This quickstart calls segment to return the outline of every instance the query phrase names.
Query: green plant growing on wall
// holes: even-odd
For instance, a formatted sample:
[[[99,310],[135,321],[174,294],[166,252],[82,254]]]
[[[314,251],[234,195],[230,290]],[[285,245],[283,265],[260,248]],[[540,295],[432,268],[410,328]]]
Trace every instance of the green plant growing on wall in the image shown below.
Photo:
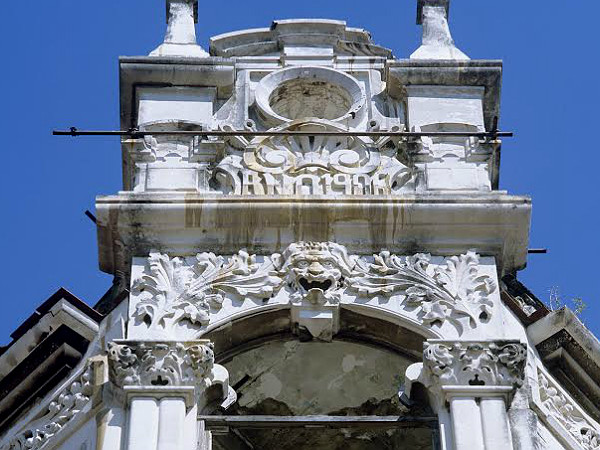
[[[573,312],[579,319],[583,320],[582,316],[588,306],[586,302],[580,297],[574,297],[567,300],[560,294],[560,289],[556,286],[554,286],[549,289],[549,297],[548,306],[550,310],[554,311],[560,309],[564,307],[569,307]]]

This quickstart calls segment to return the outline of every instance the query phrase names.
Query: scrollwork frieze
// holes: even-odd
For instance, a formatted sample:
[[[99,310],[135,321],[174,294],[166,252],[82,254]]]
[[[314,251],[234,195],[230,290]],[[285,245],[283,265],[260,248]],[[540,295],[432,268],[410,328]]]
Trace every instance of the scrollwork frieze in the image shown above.
[[[543,412],[554,419],[571,437],[574,440],[585,450],[596,450],[600,449],[600,426],[589,419],[577,404],[561,391],[557,384],[548,376],[538,369],[538,376],[539,396],[541,403]]]
[[[50,401],[45,412],[24,430],[17,433],[6,443],[0,447],[0,450],[36,450],[42,448],[64,429],[74,419],[78,416],[90,402],[94,393],[93,378],[93,365],[89,363],[81,373],[72,381],[55,397]]]
[[[449,323],[460,337],[466,329],[473,329],[490,321],[494,312],[494,303],[491,294],[497,290],[496,281],[481,270],[479,256],[473,252],[443,259],[424,254],[409,256],[398,256],[385,251],[370,257],[349,254],[344,246],[331,242],[294,242],[282,252],[263,257],[252,255],[243,250],[230,257],[218,256],[212,253],[201,253],[192,258],[171,257],[165,254],[151,253],[141,274],[133,278],[131,315],[136,326],[159,332],[162,337],[179,327],[201,330],[211,323],[211,318],[220,312],[227,297],[229,307],[237,308],[249,299],[259,306],[274,301],[293,304],[334,305],[357,302],[363,304],[378,298],[381,303],[389,303],[392,296],[398,311],[410,315],[427,327],[442,327]]]
[[[342,134],[347,129],[331,121],[320,119],[296,120],[271,130],[275,132],[316,132],[316,136],[302,135],[272,136],[258,137],[249,141],[240,140],[228,141],[232,148],[228,155],[219,162],[213,175],[215,183],[223,193],[239,195],[388,195],[414,189],[416,168],[410,166],[408,161],[402,162],[398,156],[400,152],[392,140],[385,138],[377,140],[352,136],[336,136],[335,132]],[[335,133],[330,135],[318,135],[318,133]]]

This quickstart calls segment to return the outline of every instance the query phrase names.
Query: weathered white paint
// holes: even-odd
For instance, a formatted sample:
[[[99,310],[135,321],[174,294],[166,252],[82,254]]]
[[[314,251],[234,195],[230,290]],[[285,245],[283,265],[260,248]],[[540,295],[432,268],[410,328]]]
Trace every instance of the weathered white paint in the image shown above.
[[[395,138],[150,136],[123,139],[125,191],[97,199],[100,264],[104,271],[122,274],[130,281],[130,296],[98,327],[63,302],[0,357],[0,375],[12,370],[52,327],[66,324],[92,340],[85,360],[58,386],[14,423],[0,441],[0,450],[15,450],[32,435],[38,438],[33,448],[94,449],[151,450],[210,450],[212,436],[196,416],[229,407],[237,401],[232,386],[250,376],[238,406],[250,410],[272,399],[297,414],[322,413],[360,407],[373,399],[399,406],[397,395],[405,374],[404,397],[409,399],[419,383],[425,387],[440,422],[440,446],[447,450],[560,448],[594,450],[600,445],[600,427],[542,366],[534,345],[567,326],[547,317],[526,329],[501,301],[499,276],[525,266],[531,205],[529,199],[496,191],[498,143],[458,137],[424,137],[407,143]],[[454,44],[448,27],[448,0],[419,0],[424,41],[408,65],[392,59],[391,51],[373,44],[368,33],[339,21],[312,19],[275,21],[272,27],[229,33],[211,39],[212,58],[195,42],[195,0],[167,0],[167,31],[164,41],[149,57],[130,59],[123,64],[123,126],[149,130],[402,131],[486,131],[499,102],[493,79],[470,81],[487,62],[474,66]],[[223,367],[215,364],[212,346],[198,337],[230,327],[235,321],[283,310],[295,334],[313,341],[268,342],[232,357]],[[423,364],[381,348],[336,341],[342,312],[362,315],[365,325],[376,319],[424,338]],[[417,83],[401,71],[428,71],[428,82]],[[234,336],[242,345],[246,336]]]
[[[411,59],[452,60],[469,60],[468,56],[457,48],[451,35],[448,23],[448,10],[449,0],[419,0],[419,5],[421,9],[421,16],[417,21],[423,25],[423,30],[422,45],[411,55]]]
[[[191,57],[202,58],[210,55],[196,43],[195,23],[197,19],[196,13],[198,6],[197,0],[167,0],[167,28],[164,41],[161,45],[151,52],[150,56],[154,56],[165,57],[163,56]]]

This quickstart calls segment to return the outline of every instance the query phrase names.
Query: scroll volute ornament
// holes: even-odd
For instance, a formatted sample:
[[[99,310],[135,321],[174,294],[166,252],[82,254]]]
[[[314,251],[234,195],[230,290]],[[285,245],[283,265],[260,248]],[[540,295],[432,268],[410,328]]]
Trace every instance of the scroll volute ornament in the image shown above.
[[[538,377],[539,393],[544,413],[555,419],[556,423],[570,434],[570,435],[584,450],[596,450],[600,448],[600,428],[597,423],[587,417],[587,416],[580,406],[562,392],[555,381],[538,369]]]
[[[27,425],[27,427],[14,435],[4,444],[0,446],[0,450],[37,450],[43,448],[49,448],[48,443],[57,440],[60,433],[71,421],[84,414],[84,410],[90,406],[97,387],[93,384],[94,370],[93,364],[88,363],[79,375],[75,378],[50,401],[44,414],[40,417]]]

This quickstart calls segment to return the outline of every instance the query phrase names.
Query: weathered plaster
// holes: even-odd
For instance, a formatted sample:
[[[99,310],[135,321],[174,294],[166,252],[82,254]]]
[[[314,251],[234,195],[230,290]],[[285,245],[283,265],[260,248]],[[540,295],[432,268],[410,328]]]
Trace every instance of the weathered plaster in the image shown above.
[[[62,301],[18,336],[1,358],[0,376],[12,373],[56,326],[68,326],[89,341],[86,352],[60,383],[15,416],[0,439],[1,450],[32,448],[170,450],[247,448],[246,438],[258,448],[430,448],[433,437],[445,450],[558,448],[598,450],[600,429],[593,400],[597,392],[598,342],[565,311],[541,317],[507,280],[526,264],[532,200],[497,190],[501,141],[467,136],[430,135],[405,139],[395,136],[344,136],[344,132],[494,132],[500,112],[501,61],[471,61],[454,44],[448,24],[449,0],[418,0],[418,23],[423,25],[423,45],[407,60],[394,59],[389,50],[374,44],[368,32],[331,19],[276,20],[271,27],[228,33],[210,39],[210,57],[196,42],[197,1],[167,0],[167,30],[163,43],[149,56],[120,58],[121,128],[145,131],[192,131],[195,135],[123,136],[123,191],[96,199],[100,269],[117,276],[108,315],[96,321]],[[388,432],[368,429],[213,430],[198,415],[277,414],[389,415],[427,418],[437,429],[412,427]],[[241,136],[235,132],[326,133],[331,135]],[[18,396],[32,381],[30,374],[9,394]],[[229,137],[201,135],[208,130],[230,132]]]

